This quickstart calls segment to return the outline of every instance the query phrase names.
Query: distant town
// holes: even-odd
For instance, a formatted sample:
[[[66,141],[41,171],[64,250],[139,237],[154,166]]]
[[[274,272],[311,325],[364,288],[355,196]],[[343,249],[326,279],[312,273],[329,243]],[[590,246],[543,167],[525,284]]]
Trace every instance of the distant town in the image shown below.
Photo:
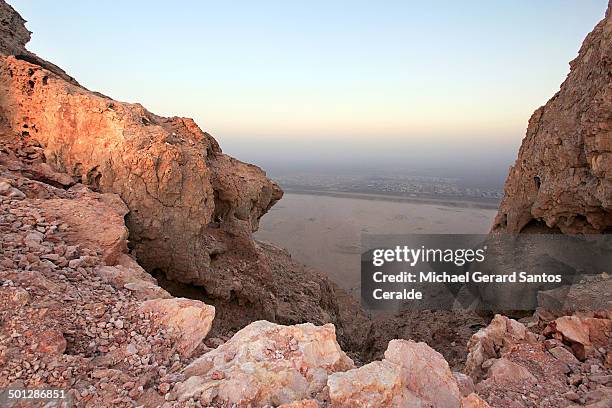
[[[459,179],[440,177],[404,175],[372,176],[348,175],[329,175],[305,173],[279,176],[273,176],[274,180],[287,192],[352,193],[383,195],[419,199],[454,200],[460,200],[493,203],[499,202],[503,195],[503,189],[463,187]]]

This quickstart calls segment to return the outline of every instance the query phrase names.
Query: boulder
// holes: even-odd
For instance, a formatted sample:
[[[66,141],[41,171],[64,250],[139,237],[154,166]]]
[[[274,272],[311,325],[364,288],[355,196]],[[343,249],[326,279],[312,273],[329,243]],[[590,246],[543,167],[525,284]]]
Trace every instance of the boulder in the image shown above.
[[[573,353],[578,359],[583,360],[587,358],[594,348],[609,348],[612,341],[612,320],[605,318],[583,317],[575,315],[573,316],[564,316],[557,319],[552,322],[545,328],[544,333],[546,336],[555,337],[571,346]]]
[[[186,381],[177,384],[175,392],[179,401],[185,401],[191,398],[199,399],[202,404],[220,403],[257,406],[286,404],[310,398],[321,392],[326,385],[328,377],[332,373],[353,368],[353,363],[340,348],[336,340],[334,325],[315,326],[309,323],[292,326],[277,325],[266,321],[256,321],[235,334],[229,341],[195,360],[182,371]]]
[[[151,314],[154,321],[162,325],[174,330],[177,337],[177,348],[182,355],[188,357],[198,346],[206,336],[210,330],[215,314],[215,308],[200,301],[181,298],[173,298],[169,299],[154,299],[143,302],[140,307],[140,312]]]
[[[328,382],[330,399],[332,406],[343,407],[361,406],[374,407],[432,407],[436,408],[449,407],[456,407],[460,405],[461,396],[457,384],[447,363],[441,355],[424,343],[420,343],[404,340],[392,340],[386,350],[384,360],[372,362],[360,368],[341,373],[332,374]]]
[[[375,361],[357,369],[332,374],[328,381],[330,399],[332,407],[337,408],[366,407],[370,408],[397,407],[422,407],[431,406],[408,389],[404,382],[400,366],[387,360]]]
[[[482,378],[485,372],[482,366],[485,361],[500,357],[502,352],[517,343],[525,342],[528,343],[535,343],[538,339],[533,333],[529,332],[523,324],[501,315],[496,315],[489,325],[485,328],[481,329],[473,335],[468,344],[468,354],[465,366],[465,373],[471,377],[476,383]]]

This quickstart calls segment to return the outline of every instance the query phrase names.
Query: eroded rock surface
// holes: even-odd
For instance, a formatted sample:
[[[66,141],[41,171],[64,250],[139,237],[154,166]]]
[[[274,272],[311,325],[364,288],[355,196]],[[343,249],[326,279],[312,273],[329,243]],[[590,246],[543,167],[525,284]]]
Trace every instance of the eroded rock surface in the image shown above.
[[[47,160],[45,164],[96,191],[117,193],[129,208],[126,219],[133,253],[146,270],[163,272],[169,279],[203,286],[209,295],[228,300],[236,297],[253,304],[262,316],[274,319],[275,306],[269,285],[271,274],[251,236],[257,228],[259,219],[282,195],[282,191],[258,167],[241,162],[223,154],[216,141],[190,119],[160,117],[149,112],[140,105],[118,102],[87,90],[51,69],[39,59],[23,58],[24,44],[30,38],[21,18],[3,3],[2,16],[10,28],[4,35],[6,45],[0,48],[0,112],[3,124],[14,134],[33,137],[43,145]]]
[[[424,343],[402,340],[394,340],[389,343],[383,361],[376,361],[354,370],[332,374],[328,382],[331,407],[423,407],[450,408],[460,406],[461,397],[457,383],[447,363],[441,355]]]
[[[524,232],[532,231],[575,233],[596,233],[609,232],[612,224],[612,20],[610,5],[605,17],[585,39],[577,58],[570,63],[571,70],[558,93],[544,106],[535,111],[531,119],[515,164],[511,167],[505,186],[505,194],[493,227],[494,231]]]
[[[311,324],[304,324],[293,326],[283,326],[264,321],[259,321],[251,324],[238,332],[229,341],[194,361],[182,371],[186,380],[176,386],[176,395],[179,401],[198,400],[205,404],[220,402],[245,406],[250,404],[254,406],[279,405],[310,398],[322,392],[327,382],[328,374],[353,368],[353,363],[340,348],[336,341],[335,330],[332,324],[317,327]]]
[[[496,315],[489,325],[485,328],[480,330],[472,336],[468,344],[468,354],[466,362],[465,371],[474,381],[478,381],[483,374],[483,366],[488,360],[498,358],[502,352],[509,349],[514,345],[521,342],[532,343],[536,343],[536,336],[532,333],[528,331],[524,325],[514,320],[501,315]]]

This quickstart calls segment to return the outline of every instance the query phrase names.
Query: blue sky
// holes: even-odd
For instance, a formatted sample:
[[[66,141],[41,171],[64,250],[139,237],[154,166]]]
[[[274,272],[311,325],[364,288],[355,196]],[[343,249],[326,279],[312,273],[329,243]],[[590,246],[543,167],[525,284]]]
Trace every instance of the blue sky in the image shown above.
[[[61,66],[85,86],[123,101],[140,102],[156,114],[194,117],[201,127],[215,135],[225,150],[247,160],[264,161],[267,155],[318,154],[329,159],[367,157],[374,151],[391,156],[396,155],[452,153],[467,145],[504,153],[497,161],[514,157],[531,113],[557,91],[584,37],[604,15],[606,0],[472,1],[217,1],[55,1],[7,0],[24,16],[33,35],[29,49]]]

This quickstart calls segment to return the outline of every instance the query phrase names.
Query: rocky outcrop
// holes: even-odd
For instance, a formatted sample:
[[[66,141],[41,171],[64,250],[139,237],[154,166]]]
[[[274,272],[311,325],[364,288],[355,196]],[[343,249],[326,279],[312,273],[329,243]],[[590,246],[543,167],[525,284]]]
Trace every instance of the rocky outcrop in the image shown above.
[[[192,362],[183,372],[186,380],[176,385],[176,396],[181,403],[190,400],[198,400],[205,405],[215,402],[234,404],[241,406],[275,406],[305,399],[315,396],[322,392],[330,374],[352,368],[353,363],[340,348],[336,340],[334,327],[330,324],[318,327],[311,324],[304,324],[293,326],[280,326],[263,320],[253,323],[241,330],[226,343]]]
[[[331,405],[337,407],[414,407],[452,408],[460,406],[461,397],[457,383],[443,357],[424,343],[402,340],[394,340],[389,343],[384,360],[372,362],[357,369],[331,375],[328,382]]]
[[[117,193],[125,203],[132,252],[149,272],[155,271],[165,274],[168,279],[202,286],[209,296],[225,300],[238,299],[258,310],[260,316],[274,319],[276,306],[270,285],[271,274],[250,234],[257,229],[259,219],[282,195],[282,191],[258,168],[224,155],[215,140],[196,125],[191,119],[158,117],[137,104],[121,103],[87,90],[24,48],[30,34],[23,25],[24,21],[9,5],[1,3],[3,41],[0,48],[0,119],[5,129],[17,135],[33,137],[44,146],[47,170],[67,173],[73,182],[63,180],[64,184],[81,183],[96,191]]]
[[[505,184],[505,193],[492,231],[525,232],[532,231],[574,233],[595,233],[610,232],[612,225],[612,27],[611,5],[605,17],[585,39],[577,58],[570,63],[570,72],[557,94],[544,106],[538,109],[532,116],[515,164],[511,168]]]
[[[0,21],[0,53],[8,55],[22,54],[26,52],[25,47],[26,43],[30,41],[30,33],[25,26],[25,21],[11,6],[4,2],[0,3],[0,15],[2,18]]]
[[[223,155],[215,140],[200,130],[192,120],[181,118],[162,118],[152,114],[139,105],[122,103],[97,95],[62,79],[44,68],[11,56],[0,58],[0,96],[2,100],[2,114],[13,132],[34,137],[44,145],[47,160],[56,170],[67,173],[75,180],[97,191],[117,193],[127,205],[129,212],[126,219],[133,253],[147,270],[163,272],[169,279],[201,286],[212,296],[229,300],[234,297],[249,301],[266,316],[274,319],[274,306],[268,283],[271,277],[268,267],[259,261],[261,257],[250,235],[257,227],[259,219],[283,193],[260,169]]]

